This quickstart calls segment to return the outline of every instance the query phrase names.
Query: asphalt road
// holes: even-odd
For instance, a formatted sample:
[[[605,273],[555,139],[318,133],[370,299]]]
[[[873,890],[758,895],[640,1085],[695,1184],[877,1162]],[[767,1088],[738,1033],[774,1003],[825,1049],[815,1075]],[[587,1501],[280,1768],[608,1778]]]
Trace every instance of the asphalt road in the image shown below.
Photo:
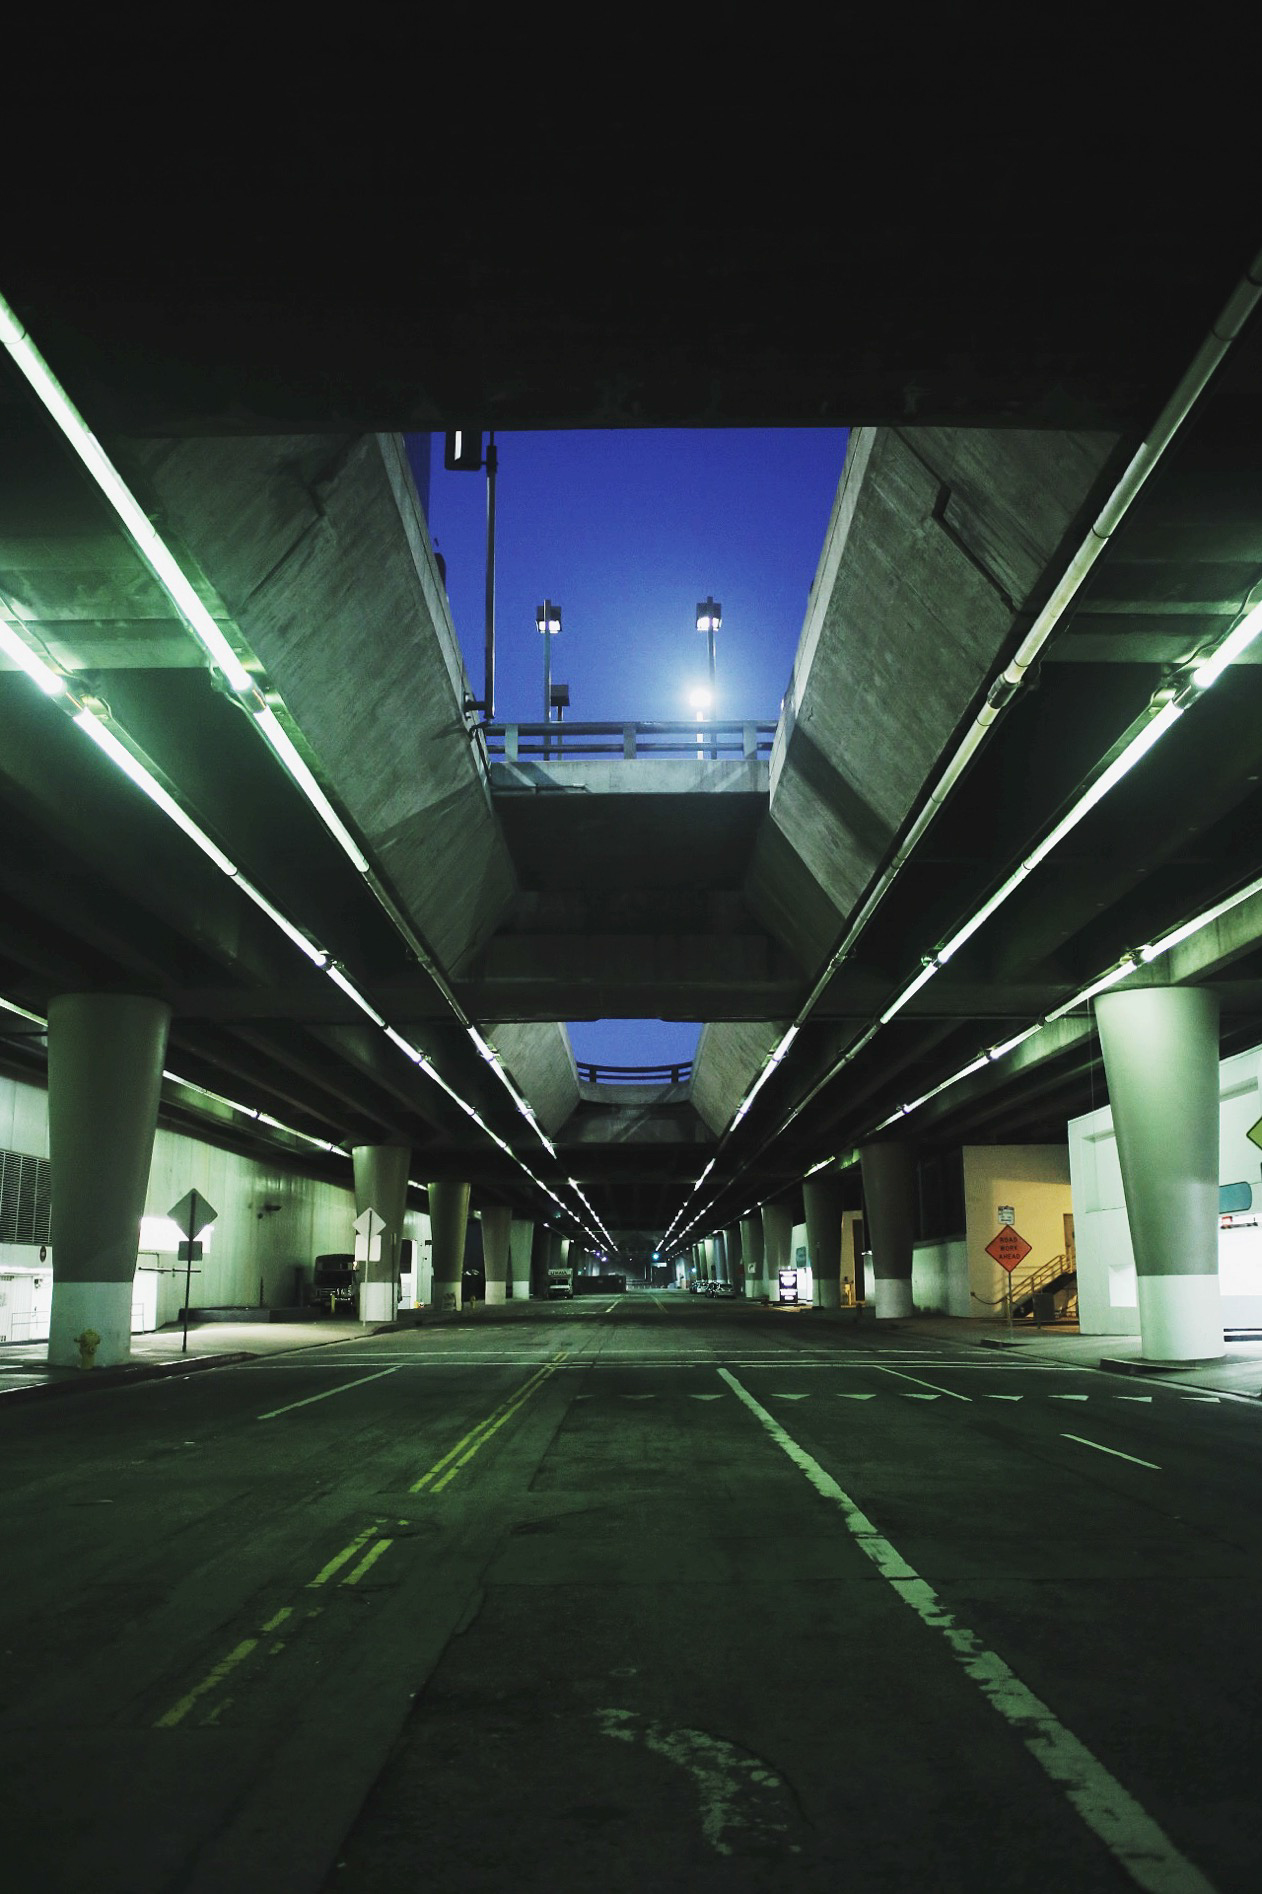
[[[519,1311],[6,1411],[1,1416],[4,1858],[14,1888],[128,1894],[395,1890],[837,1890],[1255,1889],[1262,1852],[1259,1758],[1262,1411],[1254,1405],[970,1348],[723,1303],[635,1295]]]

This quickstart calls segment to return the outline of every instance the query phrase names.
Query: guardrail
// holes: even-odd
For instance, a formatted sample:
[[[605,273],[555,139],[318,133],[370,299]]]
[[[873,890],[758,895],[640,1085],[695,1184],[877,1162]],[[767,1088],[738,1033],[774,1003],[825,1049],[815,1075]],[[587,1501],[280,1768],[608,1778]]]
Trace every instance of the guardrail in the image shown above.
[[[580,1082],[592,1084],[675,1085],[688,1082],[692,1074],[692,1061],[648,1066],[616,1066],[578,1061],[577,1071]]]
[[[627,760],[655,756],[721,759],[770,757],[777,725],[773,722],[725,720],[694,722],[559,722],[474,724],[470,733],[480,733],[488,757],[514,762],[531,756],[553,760],[615,755]]]

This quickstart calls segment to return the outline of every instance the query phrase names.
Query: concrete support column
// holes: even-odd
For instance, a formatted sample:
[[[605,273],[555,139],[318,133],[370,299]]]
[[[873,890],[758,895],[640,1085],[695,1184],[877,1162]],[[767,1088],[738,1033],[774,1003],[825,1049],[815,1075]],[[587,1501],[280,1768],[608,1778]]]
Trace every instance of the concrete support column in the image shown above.
[[[735,1294],[744,1295],[744,1276],[742,1260],[740,1225],[735,1223],[724,1232],[729,1281]]]
[[[513,1300],[528,1300],[531,1293],[531,1263],[535,1226],[529,1221],[513,1218],[510,1230],[510,1260],[511,1294]]]
[[[899,1142],[874,1142],[861,1147],[860,1157],[867,1217],[865,1229],[872,1256],[874,1283],[868,1286],[878,1319],[895,1319],[912,1314],[911,1274],[915,1219],[915,1170],[911,1147]]]
[[[506,1301],[512,1221],[511,1206],[492,1206],[483,1210],[481,1215],[485,1281],[485,1298],[487,1306],[502,1304]]]
[[[792,1242],[792,1212],[789,1205],[770,1203],[760,1206],[764,1240],[764,1265],[767,1293],[774,1304],[779,1298],[778,1271],[789,1266]]]
[[[1155,987],[1098,996],[1096,1010],[1136,1267],[1142,1355],[1151,1360],[1186,1361],[1222,1357],[1224,1341],[1218,1272],[1219,1136],[1219,996],[1200,988]]]
[[[364,1262],[359,1291],[359,1313],[362,1323],[392,1322],[396,1314],[396,1287],[398,1279],[411,1154],[409,1147],[400,1145],[363,1145],[354,1147],[352,1153],[356,1217],[369,1207],[377,1211],[384,1221],[380,1258]]]
[[[92,1354],[97,1367],[129,1360],[133,1283],[156,1125],[160,1089],[171,1011],[165,1003],[148,997],[108,994],[64,994],[51,1000],[48,1025],[48,1105],[52,1192],[53,1281],[48,1363],[78,1367],[82,1356],[76,1337],[90,1330],[100,1337]]]
[[[821,1173],[803,1181],[804,1210],[813,1276],[815,1306],[823,1308],[838,1308],[841,1304],[841,1240],[844,1193],[841,1179]]]
[[[740,1226],[742,1258],[745,1280],[745,1295],[750,1298],[757,1298],[766,1294],[764,1259],[764,1231],[761,1216],[743,1219]]]
[[[433,1305],[438,1313],[461,1309],[465,1242],[471,1188],[469,1184],[445,1181],[428,1185],[428,1193],[432,1238],[433,1278]]]

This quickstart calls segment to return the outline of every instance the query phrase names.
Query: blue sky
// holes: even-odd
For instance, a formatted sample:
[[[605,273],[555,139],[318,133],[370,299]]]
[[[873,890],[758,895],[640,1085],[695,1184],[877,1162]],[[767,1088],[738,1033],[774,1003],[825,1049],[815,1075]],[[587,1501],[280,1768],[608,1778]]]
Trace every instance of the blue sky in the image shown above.
[[[711,594],[724,608],[717,655],[718,714],[752,720],[778,716],[845,453],[844,429],[499,433],[496,556],[496,720],[538,721],[543,711],[543,653],[533,614],[546,596],[562,606],[563,630],[553,642],[552,680],[571,685],[570,720],[669,720],[689,717],[689,690],[706,680],[706,640],[695,631],[695,604]],[[431,538],[445,559],[453,618],[475,695],[482,691],[486,509],[485,475],[444,470],[442,436],[433,437],[428,509]],[[692,1056],[698,1028],[677,1022],[578,1022],[570,1029],[578,1058],[644,1064]]]

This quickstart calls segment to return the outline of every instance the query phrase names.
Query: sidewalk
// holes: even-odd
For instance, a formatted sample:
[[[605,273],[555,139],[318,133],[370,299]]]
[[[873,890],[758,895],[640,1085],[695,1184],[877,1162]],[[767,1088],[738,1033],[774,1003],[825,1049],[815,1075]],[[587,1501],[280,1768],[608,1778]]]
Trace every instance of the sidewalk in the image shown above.
[[[361,1339],[379,1332],[381,1326],[332,1319],[318,1322],[214,1322],[190,1324],[185,1353],[181,1326],[131,1336],[132,1360],[126,1364],[87,1371],[47,1365],[45,1341],[0,1344],[0,1407],[20,1400],[92,1391],[174,1374],[189,1373],[247,1361],[267,1355]]]

